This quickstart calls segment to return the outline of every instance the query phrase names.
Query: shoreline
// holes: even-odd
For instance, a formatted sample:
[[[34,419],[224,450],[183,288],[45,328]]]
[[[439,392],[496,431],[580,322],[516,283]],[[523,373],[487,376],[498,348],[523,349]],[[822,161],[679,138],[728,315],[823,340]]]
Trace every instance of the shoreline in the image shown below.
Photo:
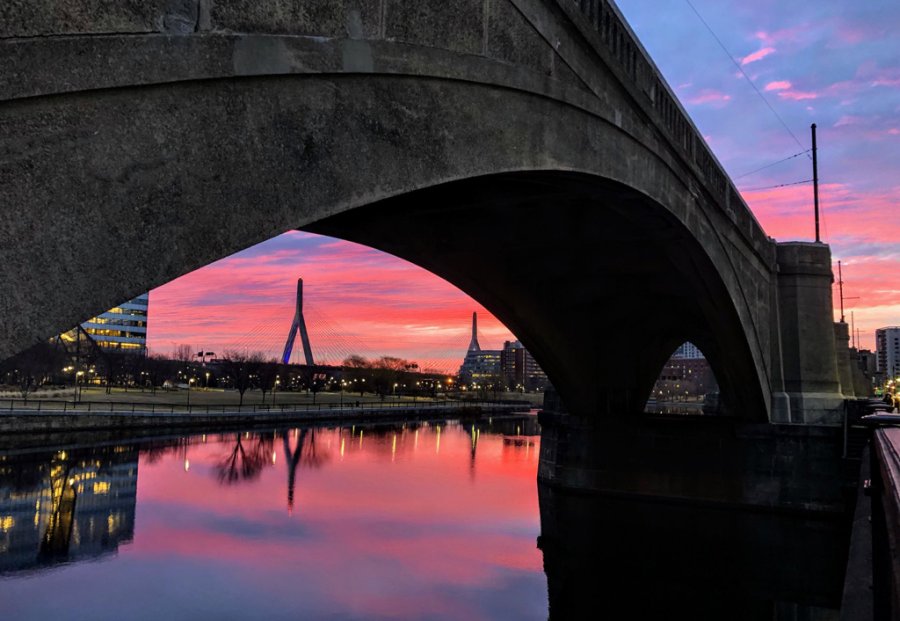
[[[422,405],[378,408],[372,407],[360,408],[352,407],[311,410],[209,412],[183,412],[179,413],[142,411],[114,411],[99,413],[63,413],[56,411],[14,410],[0,413],[0,440],[15,439],[24,435],[50,435],[86,432],[108,432],[177,429],[228,429],[289,424],[320,423],[359,424],[417,421],[452,418],[480,418],[484,416],[523,414],[527,410],[520,404]]]

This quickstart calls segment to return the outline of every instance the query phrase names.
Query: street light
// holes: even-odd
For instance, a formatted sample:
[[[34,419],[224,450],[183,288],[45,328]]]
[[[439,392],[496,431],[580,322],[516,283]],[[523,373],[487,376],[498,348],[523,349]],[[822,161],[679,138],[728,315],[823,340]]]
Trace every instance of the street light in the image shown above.
[[[188,411],[190,411],[190,397],[191,387],[194,381],[194,377],[190,377],[192,378],[189,378],[187,396],[187,403]]]
[[[205,374],[206,381],[205,383],[205,387],[208,391],[208,385],[210,374],[210,373],[208,370]]]
[[[81,389],[80,382],[81,384],[81,379],[84,375],[84,371],[80,370],[76,372],[76,389],[75,393],[76,398],[76,402],[80,402],[81,398]]]

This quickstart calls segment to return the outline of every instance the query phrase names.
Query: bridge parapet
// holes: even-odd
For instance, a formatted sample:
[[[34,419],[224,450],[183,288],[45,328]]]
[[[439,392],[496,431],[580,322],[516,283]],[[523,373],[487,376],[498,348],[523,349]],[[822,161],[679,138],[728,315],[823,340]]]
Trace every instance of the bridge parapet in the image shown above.
[[[712,152],[656,66],[613,2],[609,0],[558,0],[574,19],[572,7],[576,7],[593,28],[593,37],[585,33],[609,65],[617,69],[618,77],[626,86],[630,80],[643,99],[636,97],[637,102],[647,111],[672,144],[692,167],[696,175],[703,181],[702,186],[723,208],[733,223],[757,252],[762,252],[769,239]],[[572,19],[576,22],[584,20]]]

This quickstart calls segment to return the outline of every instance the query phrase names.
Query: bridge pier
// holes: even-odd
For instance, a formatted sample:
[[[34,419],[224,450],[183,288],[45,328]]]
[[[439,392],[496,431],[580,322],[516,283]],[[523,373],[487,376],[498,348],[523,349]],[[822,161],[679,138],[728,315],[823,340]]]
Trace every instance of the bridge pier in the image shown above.
[[[852,370],[850,359],[850,337],[848,324],[844,321],[834,322],[835,354],[841,393],[846,398],[852,398],[856,397],[856,392],[854,387]]]
[[[555,488],[628,497],[665,499],[731,507],[823,514],[842,514],[846,509],[845,488],[852,487],[853,481],[846,482],[842,457],[843,441],[841,428],[832,426],[758,423],[745,422],[729,417],[707,416],[656,416],[582,417],[548,409],[547,404],[540,415],[541,441],[538,481]]]
[[[685,618],[714,619],[832,619],[838,617],[821,609],[837,610],[841,602],[841,588],[846,560],[846,525],[842,519],[830,516],[801,516],[754,511],[734,511],[717,508],[628,498],[571,494],[540,484],[538,490],[542,529],[538,542],[547,576],[550,620],[584,618],[585,610],[603,612],[611,618],[667,618],[676,610]]]
[[[790,419],[782,422],[813,424],[840,424],[843,416],[843,399],[836,355],[836,328],[833,320],[832,287],[833,278],[830,249],[826,244],[803,242],[777,243],[778,291],[784,389],[790,401]]]

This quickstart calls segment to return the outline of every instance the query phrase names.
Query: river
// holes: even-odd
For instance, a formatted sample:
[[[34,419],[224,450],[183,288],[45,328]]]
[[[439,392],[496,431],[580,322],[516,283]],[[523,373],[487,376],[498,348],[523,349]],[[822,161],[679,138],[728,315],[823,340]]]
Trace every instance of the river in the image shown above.
[[[466,422],[450,421],[373,426],[311,427],[160,437],[138,441],[95,440],[0,452],[0,618],[7,620],[384,619],[516,619],[620,618],[623,611],[633,618],[672,618],[833,619],[839,606],[846,541],[843,523],[627,499],[568,496],[536,484],[540,437],[534,416]]]

